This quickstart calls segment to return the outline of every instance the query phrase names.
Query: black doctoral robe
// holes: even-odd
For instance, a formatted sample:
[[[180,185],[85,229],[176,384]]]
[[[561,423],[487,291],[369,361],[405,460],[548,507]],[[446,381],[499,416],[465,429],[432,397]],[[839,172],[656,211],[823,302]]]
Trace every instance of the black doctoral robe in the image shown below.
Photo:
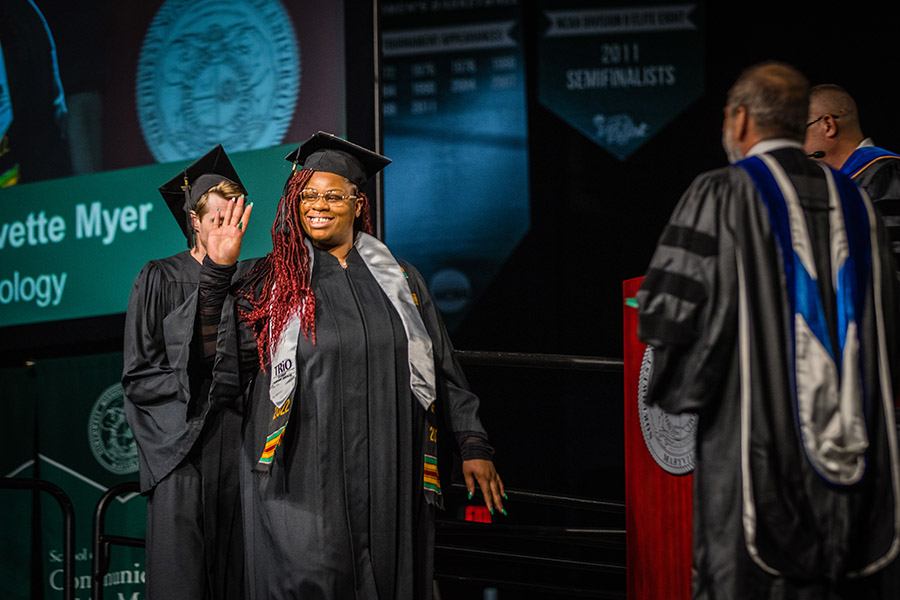
[[[123,378],[124,409],[138,449],[141,492],[148,496],[147,531],[147,596],[165,600],[209,598],[239,598],[242,585],[242,545],[237,470],[241,417],[231,408],[211,406],[208,395],[212,369],[204,363],[197,327],[197,293],[201,264],[186,251],[147,263],[134,281],[126,317]]]
[[[241,471],[248,579],[248,598],[359,599],[428,599],[432,594],[434,510],[423,495],[424,409],[411,393],[405,331],[401,319],[355,249],[348,255],[346,270],[328,253],[315,249],[311,284],[316,300],[316,345],[300,336],[297,350],[298,380],[286,432],[268,474],[253,471],[262,453],[276,408],[269,398],[269,373],[258,369],[256,343],[247,326],[235,320],[231,297],[225,302],[216,361],[217,383],[212,395],[234,393],[234,386],[252,376],[247,390]],[[417,270],[403,264],[420,301],[421,314],[433,343],[437,377],[438,411],[444,415],[466,458],[490,458],[492,453],[478,417],[479,400],[468,390],[440,316]],[[206,262],[201,280],[201,306],[210,298],[216,315],[215,301],[230,273]],[[255,263],[241,263],[242,273]]]
[[[876,207],[884,218],[885,226],[895,262],[900,278],[900,158],[892,157],[873,161],[864,168],[853,173],[849,173],[857,184],[867,192]]]
[[[693,593],[695,598],[861,598],[898,597],[892,567],[882,568],[895,553],[898,539],[896,440],[893,407],[882,401],[883,383],[898,388],[898,301],[882,224],[876,224],[879,243],[874,250],[882,265],[879,281],[884,312],[884,327],[877,326],[872,286],[858,321],[869,448],[866,454],[867,470],[861,482],[846,487],[829,484],[813,470],[798,440],[791,390],[792,343],[788,334],[795,315],[790,314],[779,252],[773,238],[769,216],[752,179],[742,167],[732,166],[700,175],[682,197],[661,238],[638,296],[640,338],[654,348],[653,371],[647,398],[673,413],[699,413],[693,503],[694,557]],[[810,233],[829,329],[835,330],[834,292],[831,288],[827,191],[824,173],[797,148],[784,147],[769,152],[786,172],[799,197]],[[879,366],[878,347],[885,343],[888,362]],[[891,371],[884,379],[883,366]]]

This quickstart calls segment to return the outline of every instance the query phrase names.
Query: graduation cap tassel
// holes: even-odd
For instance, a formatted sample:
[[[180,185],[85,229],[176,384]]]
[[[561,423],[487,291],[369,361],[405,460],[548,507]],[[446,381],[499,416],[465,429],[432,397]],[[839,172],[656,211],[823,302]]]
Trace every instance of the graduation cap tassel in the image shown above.
[[[192,250],[196,245],[196,234],[193,227],[193,223],[190,217],[190,187],[187,170],[183,170],[183,184],[182,189],[184,192],[185,200],[184,209],[187,222],[190,232],[187,242],[188,248]]]
[[[225,181],[236,184],[244,194],[246,191],[220,143],[164,184],[159,189],[168,207],[180,226],[190,248],[195,247],[196,239],[191,214],[204,193]]]

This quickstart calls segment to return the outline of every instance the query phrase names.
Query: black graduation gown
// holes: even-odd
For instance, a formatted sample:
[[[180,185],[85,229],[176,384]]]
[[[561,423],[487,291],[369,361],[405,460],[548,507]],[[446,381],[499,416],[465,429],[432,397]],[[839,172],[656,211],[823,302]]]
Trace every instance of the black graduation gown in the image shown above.
[[[208,407],[199,397],[204,378],[201,355],[193,350],[198,285],[201,266],[187,250],[173,256],[148,262],[143,268],[134,282],[126,315],[124,338],[124,364],[122,381],[125,395],[125,412],[136,441],[139,457],[141,492],[148,492],[185,458],[199,436]],[[189,419],[189,407],[193,413]]]
[[[883,216],[896,267],[900,277],[900,159],[890,158],[873,162],[853,179],[871,198],[875,206]]]
[[[247,392],[241,474],[249,598],[406,599],[431,597],[433,566],[433,507],[425,502],[422,490],[425,411],[410,391],[406,338],[401,320],[355,249],[350,254],[346,271],[330,253],[315,250],[311,284],[316,300],[316,345],[300,337],[297,352],[299,381],[285,435],[268,474],[252,471],[261,456],[275,407],[269,399],[269,373],[257,371]],[[421,302],[421,313],[434,343],[439,402],[456,436],[485,436],[478,417],[478,399],[469,391],[437,311],[417,270],[403,263]],[[256,366],[256,344],[246,325],[231,325],[233,313],[226,300],[215,370],[230,383],[236,348],[229,345],[232,335],[241,339],[242,373]],[[223,394],[228,385],[215,389],[213,395]],[[242,271],[253,265],[242,263]]]
[[[239,598],[242,585],[242,544],[237,473],[241,416],[229,407],[214,408],[207,397],[212,373],[205,365],[196,332],[197,292],[201,265],[186,251],[147,263],[134,282],[126,317],[123,378],[124,409],[138,449],[141,492],[148,495],[147,538],[147,593],[173,600],[177,598]]]
[[[799,445],[791,402],[789,329],[792,319],[767,212],[751,179],[743,168],[733,166],[700,175],[680,200],[662,236],[639,294],[639,337],[654,348],[653,371],[647,399],[669,411],[699,413],[693,498],[694,562],[693,592],[695,598],[863,598],[894,597],[882,590],[886,568],[865,579],[846,577],[886,553],[896,534],[896,500],[893,490],[897,464],[892,464],[888,427],[894,427],[892,414],[885,417],[875,349],[878,342],[871,294],[859,323],[869,442],[866,474],[861,483],[838,489],[817,475]],[[804,206],[822,289],[829,289],[828,218],[824,173],[797,149],[783,148],[769,153],[784,167]],[[889,362],[894,390],[897,384],[898,304],[886,244],[876,249],[883,262],[881,275]],[[744,357],[750,366],[750,419],[742,418],[739,334],[738,252],[745,270],[749,341]],[[741,428],[749,428],[749,457],[741,456]],[[748,494],[755,509],[751,529],[747,529]],[[834,322],[833,291],[824,309]],[[751,494],[744,488],[746,467],[753,485]],[[778,572],[764,570],[757,559]]]

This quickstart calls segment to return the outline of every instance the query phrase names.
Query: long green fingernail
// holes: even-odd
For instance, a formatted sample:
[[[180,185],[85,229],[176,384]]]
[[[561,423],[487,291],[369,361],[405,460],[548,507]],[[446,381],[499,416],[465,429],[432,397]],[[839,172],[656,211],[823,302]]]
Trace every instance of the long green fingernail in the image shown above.
[[[489,510],[491,515],[493,516],[494,514],[494,512],[493,508],[490,508]]]
[[[508,496],[504,493],[503,494],[503,498],[507,500],[508,500]]]
[[[508,516],[508,514],[506,510],[505,509],[501,509],[501,512],[504,516]]]
[[[468,492],[468,499],[471,500],[473,496],[472,492]]]

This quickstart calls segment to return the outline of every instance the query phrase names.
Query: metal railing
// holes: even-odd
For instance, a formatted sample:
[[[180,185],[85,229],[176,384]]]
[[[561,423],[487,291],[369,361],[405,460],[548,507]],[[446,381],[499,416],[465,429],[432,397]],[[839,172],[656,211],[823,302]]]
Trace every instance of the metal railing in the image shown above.
[[[140,493],[138,482],[126,482],[109,488],[101,497],[96,506],[93,521],[92,552],[93,550],[91,578],[91,600],[102,600],[104,591],[103,580],[109,569],[111,554],[111,547],[115,545],[144,548],[146,539],[107,534],[105,530],[105,516],[110,503],[119,496],[128,493]]]
[[[624,359],[573,355],[484,351],[461,351],[457,350],[453,353],[462,364],[532,368],[581,370],[615,372],[622,373],[624,368]]]
[[[443,537],[455,537],[464,541],[466,536],[536,540],[624,551],[624,528],[574,528],[526,525],[480,524],[442,520],[435,525]],[[588,356],[482,351],[455,351],[456,358],[465,365],[607,372],[623,372],[623,360]],[[118,496],[139,491],[138,482],[127,482],[110,488],[101,497],[96,506],[93,521],[91,591],[91,600],[101,600],[103,596],[103,580],[109,569],[112,546],[145,547],[145,539],[105,533],[105,516],[110,503]],[[582,570],[623,576],[625,566],[612,562],[559,558],[499,550],[478,548],[457,544],[436,544],[435,551],[495,562],[516,563],[541,567]],[[67,495],[57,486],[47,481],[4,477],[0,488],[38,490],[49,493],[59,502],[63,513],[64,540],[63,544],[64,600],[74,600],[75,562],[74,558],[75,532],[74,509]],[[570,509],[584,510],[615,515],[624,515],[624,503],[522,490],[507,489],[508,495],[516,501]],[[544,585],[532,583],[527,585],[528,589],[562,592],[599,598],[619,598],[616,593],[609,594],[571,585]],[[508,580],[495,576],[458,576],[437,573],[435,577],[488,585],[522,586],[524,582]],[[465,486],[452,484],[449,491],[456,493],[465,492]]]
[[[523,524],[483,523],[438,518],[436,525],[435,556],[443,555],[467,566],[462,574],[458,565],[455,569],[441,569],[442,560],[436,559],[435,578],[439,581],[527,591],[533,594],[540,592],[552,594],[611,600],[624,598],[625,563],[617,558],[625,553],[625,527],[573,527]],[[624,518],[625,503],[507,488],[508,502],[519,504],[535,504],[560,509],[571,509]],[[452,484],[448,490],[451,494],[463,496],[468,492],[462,484]],[[595,583],[600,580],[612,582],[607,590]]]
[[[441,560],[436,559],[435,578],[442,582],[520,590],[535,594],[561,594],[598,599],[624,599],[625,562],[625,532],[624,525],[611,527],[572,527],[525,524],[477,523],[440,518],[436,523],[436,556],[451,557],[465,565],[464,571],[440,568]],[[479,351],[455,351],[456,358],[463,365],[516,368],[624,373],[623,359],[572,355]],[[547,507],[611,516],[617,524],[624,520],[625,502],[580,497],[506,488],[511,502],[543,505]],[[464,496],[466,490],[462,484],[452,484],[447,491]],[[604,580],[610,583],[606,590],[598,582]]]
[[[75,591],[75,520],[73,504],[68,496],[61,488],[54,484],[44,480],[12,477],[2,477],[0,481],[0,489],[10,489],[39,491],[47,493],[55,499],[61,508],[63,523],[63,573],[64,581],[62,587],[64,600],[73,600]]]

